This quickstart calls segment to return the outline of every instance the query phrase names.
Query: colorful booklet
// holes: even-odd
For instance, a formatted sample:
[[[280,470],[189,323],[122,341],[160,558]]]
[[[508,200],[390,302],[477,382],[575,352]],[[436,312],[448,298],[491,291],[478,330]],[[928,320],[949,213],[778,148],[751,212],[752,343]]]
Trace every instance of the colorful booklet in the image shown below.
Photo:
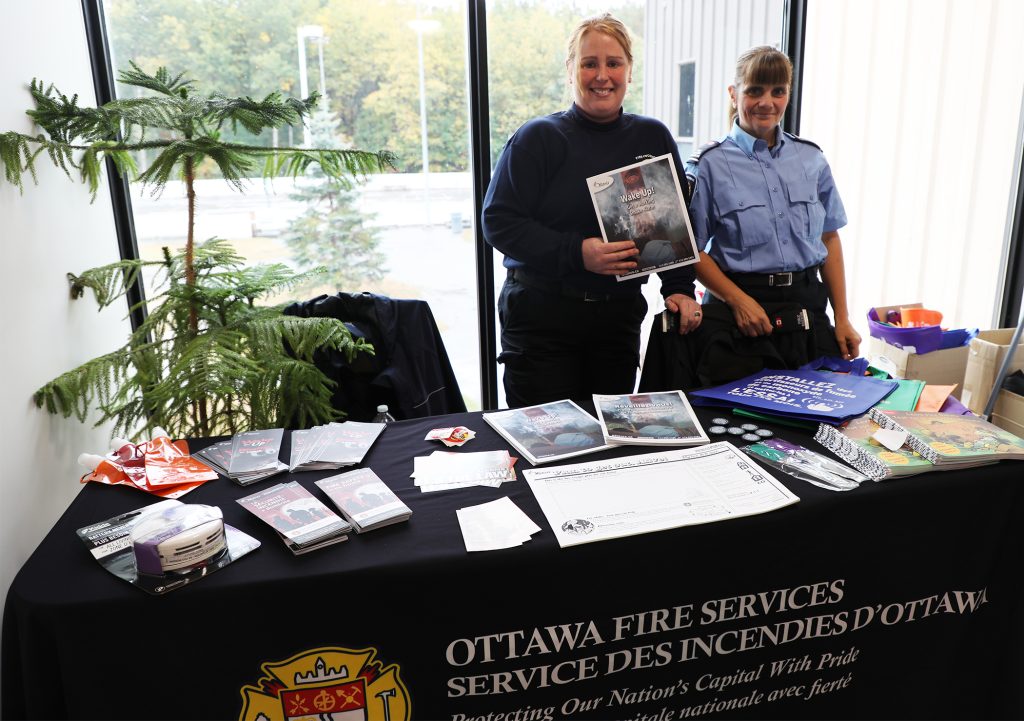
[[[677,172],[671,153],[589,177],[587,181],[604,240],[608,242],[633,240],[640,251],[635,269],[616,277],[619,282],[655,272],[694,263],[699,260],[698,251]]]
[[[814,438],[819,443],[856,469],[875,480],[909,476],[930,471],[937,470],[936,466],[916,452],[904,446],[894,451],[884,446],[872,437],[880,427],[877,423],[866,416],[860,416],[850,421],[846,426],[838,427],[827,424],[820,424]]]
[[[960,468],[1006,459],[1024,460],[1024,440],[978,416],[971,416],[934,412],[890,411],[871,409],[868,416],[882,427],[907,433],[906,445],[937,466],[954,466]]]
[[[260,492],[236,500],[239,504],[275,529],[292,552],[298,554],[345,540],[352,526],[336,514],[298,483],[293,482],[279,484]]]
[[[363,468],[332,476],[316,481],[315,484],[323,490],[345,518],[355,529],[358,534],[407,520],[413,513],[371,469]]]
[[[626,444],[686,446],[708,443],[709,439],[683,393],[677,390],[673,391],[619,395],[605,395],[593,394],[594,402],[605,439],[610,444]]]
[[[484,420],[534,465],[550,462],[607,449],[601,424],[570,399],[532,406],[483,414]]]
[[[695,405],[722,406],[790,418],[838,425],[865,413],[898,387],[897,381],[816,370],[783,370],[767,369],[729,383],[706,389],[690,391],[687,398]]]

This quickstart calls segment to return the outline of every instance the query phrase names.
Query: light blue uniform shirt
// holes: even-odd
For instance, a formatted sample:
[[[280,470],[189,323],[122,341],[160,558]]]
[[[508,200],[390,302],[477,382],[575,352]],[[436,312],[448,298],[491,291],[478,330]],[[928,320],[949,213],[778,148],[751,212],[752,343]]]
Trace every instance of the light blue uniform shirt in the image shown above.
[[[776,145],[770,149],[765,141],[751,136],[734,123],[733,129],[720,143],[701,154],[697,163],[687,162],[686,173],[695,179],[690,209],[697,245],[711,256],[724,272],[765,273],[803,270],[823,263],[828,254],[820,236],[847,225],[847,217],[828,164],[818,147],[779,130]]]

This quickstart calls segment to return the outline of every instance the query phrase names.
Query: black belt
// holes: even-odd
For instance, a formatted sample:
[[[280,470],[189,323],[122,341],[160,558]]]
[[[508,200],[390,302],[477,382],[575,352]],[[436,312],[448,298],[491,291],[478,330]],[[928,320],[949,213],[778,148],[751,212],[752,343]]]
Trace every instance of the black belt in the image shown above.
[[[590,302],[604,302],[620,300],[635,300],[635,293],[604,293],[588,290],[584,290],[568,286],[555,279],[537,274],[520,267],[507,269],[507,278],[513,280],[522,286],[572,299]]]
[[[764,274],[754,273],[726,273],[726,276],[740,288],[751,287],[787,287],[799,284],[807,284],[818,280],[819,265],[804,269],[805,270]]]

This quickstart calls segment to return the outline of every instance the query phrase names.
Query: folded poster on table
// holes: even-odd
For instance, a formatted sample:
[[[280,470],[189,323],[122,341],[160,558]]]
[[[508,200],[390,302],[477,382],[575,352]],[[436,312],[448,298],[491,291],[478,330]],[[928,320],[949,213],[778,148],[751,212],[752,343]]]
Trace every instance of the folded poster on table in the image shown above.
[[[483,414],[483,419],[534,465],[550,462],[607,449],[601,425],[597,420],[572,401],[567,399],[532,406]]]
[[[525,476],[561,547],[764,513],[798,502],[799,498],[754,461],[726,441],[691,448],[667,450],[624,458],[524,471]]]
[[[673,391],[616,395],[593,394],[594,403],[605,439],[608,443],[677,446],[688,446],[708,443],[709,439],[683,393],[677,390]]]
[[[752,375],[716,387],[688,392],[688,397],[694,405],[720,406],[808,421],[822,422],[837,425],[864,414],[898,387],[897,381],[816,370],[784,370],[766,369]]]
[[[666,154],[625,166],[588,178],[587,183],[597,215],[603,238],[607,242],[633,240],[640,251],[635,269],[616,276],[618,282],[697,262],[699,257],[684,198],[672,155]]]

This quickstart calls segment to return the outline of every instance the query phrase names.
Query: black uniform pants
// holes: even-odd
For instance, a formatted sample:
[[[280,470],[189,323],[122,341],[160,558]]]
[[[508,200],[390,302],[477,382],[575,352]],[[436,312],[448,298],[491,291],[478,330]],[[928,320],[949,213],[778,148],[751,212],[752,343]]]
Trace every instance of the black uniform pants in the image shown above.
[[[768,276],[746,276],[742,274],[728,275],[742,290],[763,305],[770,306],[793,304],[806,309],[811,321],[811,334],[809,338],[808,361],[821,356],[837,357],[841,356],[834,328],[827,314],[828,296],[827,288],[819,278],[817,268],[794,274],[774,274],[775,277],[793,275],[790,285],[767,285],[764,279]],[[774,344],[792,341],[774,333],[769,338]],[[709,292],[705,295],[707,303],[722,303],[719,299]]]
[[[498,299],[502,351],[497,360],[504,365],[504,385],[507,404],[510,408],[534,405],[567,398],[588,400],[592,394],[621,394],[634,392],[639,358],[640,328],[647,311],[646,299],[640,294],[594,300],[566,296],[556,288],[548,290],[508,277]]]

